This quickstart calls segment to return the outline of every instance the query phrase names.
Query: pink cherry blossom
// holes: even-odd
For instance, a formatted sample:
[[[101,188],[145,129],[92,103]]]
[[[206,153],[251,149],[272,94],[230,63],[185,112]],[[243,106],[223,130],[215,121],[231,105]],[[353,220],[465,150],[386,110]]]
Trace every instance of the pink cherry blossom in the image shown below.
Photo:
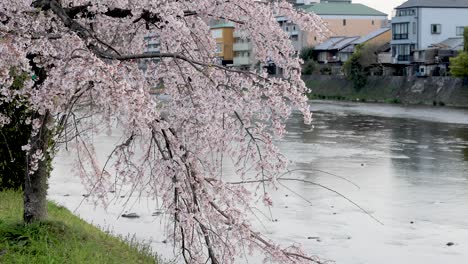
[[[237,255],[262,251],[266,259],[278,263],[303,263],[320,262],[295,244],[285,248],[253,230],[248,218],[256,199],[261,196],[267,205],[274,203],[265,190],[269,187],[276,188],[276,180],[289,164],[273,144],[286,133],[284,123],[295,107],[304,114],[305,122],[310,122],[311,115],[305,94],[307,89],[301,78],[301,61],[296,55],[288,36],[276,22],[276,15],[284,15],[305,30],[313,30],[323,35],[327,32],[318,16],[298,12],[288,1],[219,0],[180,1],[176,0],[34,0],[0,1],[0,104],[16,100],[38,114],[31,119],[34,134],[44,125],[53,130],[55,143],[64,142],[77,153],[76,170],[95,197],[105,197],[111,186],[129,185],[135,190],[151,194],[155,199],[159,199],[172,219],[170,238],[186,263],[234,263]],[[258,61],[265,64],[270,60],[283,69],[283,76],[270,77],[263,69],[242,71],[217,65],[215,57],[216,44],[210,33],[210,22],[214,20],[230,21],[250,38]],[[99,162],[94,145],[95,134],[101,131],[110,131],[115,125],[123,129],[123,136],[105,164]],[[223,177],[224,162],[233,163],[238,180],[256,182],[253,190],[244,184],[232,184]],[[31,76],[22,89],[15,91],[8,89],[14,79],[10,74],[12,68]],[[158,36],[161,47],[160,54],[145,54],[144,36]],[[31,156],[30,173],[37,170],[44,153],[35,151]],[[163,89],[166,99],[151,94],[155,87]],[[45,124],[42,116],[53,115],[53,122]],[[0,116],[0,127],[10,119]],[[108,173],[108,166],[114,166],[115,174]],[[146,70],[140,69],[143,63],[147,64]]]

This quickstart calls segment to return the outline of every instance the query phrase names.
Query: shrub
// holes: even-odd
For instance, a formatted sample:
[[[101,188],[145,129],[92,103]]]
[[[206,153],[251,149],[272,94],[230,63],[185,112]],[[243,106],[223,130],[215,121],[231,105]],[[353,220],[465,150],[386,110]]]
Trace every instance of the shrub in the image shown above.
[[[29,115],[27,107],[23,105],[17,109],[18,101],[13,101],[11,102],[2,102],[0,109],[0,114],[7,116],[11,119],[9,123],[0,128],[0,190],[9,189],[21,189],[23,185],[26,172],[26,153],[20,148],[27,144],[31,133],[31,126],[25,122]],[[26,74],[18,74],[15,78],[13,84],[10,88],[17,90],[21,88],[28,77]]]
[[[300,57],[303,61],[307,62],[305,61],[313,60],[314,58],[314,47],[305,47],[301,50],[300,55]]]
[[[310,75],[314,72],[317,67],[317,65],[315,61],[313,60],[308,60],[308,61],[304,63],[302,70],[302,74],[309,75]]]

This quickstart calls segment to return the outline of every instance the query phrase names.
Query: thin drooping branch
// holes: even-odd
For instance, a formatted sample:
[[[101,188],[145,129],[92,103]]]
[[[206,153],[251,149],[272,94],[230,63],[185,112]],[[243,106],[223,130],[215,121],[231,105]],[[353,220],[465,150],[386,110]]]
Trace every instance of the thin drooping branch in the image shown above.
[[[166,58],[170,58],[182,60],[194,65],[217,68],[228,72],[244,74],[252,74],[261,79],[266,81],[269,79],[249,71],[244,71],[226,67],[213,62],[214,63],[208,63],[194,60],[180,54],[174,53],[153,53],[131,54],[123,55],[114,48],[100,39],[92,32],[90,30],[73,19],[61,5],[60,3],[55,0],[40,0],[36,2],[36,6],[41,7],[46,9],[49,8],[59,17],[64,25],[78,35],[85,43],[93,39],[95,43],[91,42],[87,44],[88,48],[97,56],[104,59],[126,61],[143,59]],[[113,51],[111,54],[109,52],[100,48],[99,44]],[[126,10],[117,11],[115,12],[120,14],[130,12]]]
[[[307,180],[294,178],[289,178],[281,177],[276,179],[278,180],[276,181],[293,181],[305,183],[317,186],[334,193],[346,200],[355,206],[359,209],[364,213],[383,226],[384,224],[369,212],[343,194],[331,188],[318,183]],[[247,181],[231,182],[227,184],[231,184],[236,185],[242,184],[257,183],[262,183],[268,180],[245,180]],[[305,201],[309,202],[308,200]]]
[[[285,255],[294,257],[298,259],[305,259],[317,264],[322,264],[322,262],[321,262],[316,259],[303,255],[290,252],[289,252],[285,250],[280,251]],[[235,220],[228,214],[222,210],[221,209],[218,205],[213,202],[210,202],[210,204],[217,212],[228,220],[228,223],[235,223]],[[273,245],[258,234],[252,231],[250,233],[251,237],[257,240],[265,246],[269,248],[274,248],[274,245]],[[249,230],[250,230],[250,227],[249,227],[244,224],[242,224],[243,226]]]
[[[19,60],[29,54],[39,54],[33,59],[50,75],[46,80],[40,76],[34,86],[23,89],[25,99],[38,109],[50,111],[56,119],[54,125],[59,124],[58,134],[76,143],[78,172],[93,194],[106,204],[106,195],[118,185],[131,187],[124,208],[136,190],[160,200],[170,219],[168,239],[173,239],[174,249],[178,249],[186,263],[237,263],[236,256],[245,245],[252,252],[261,253],[273,262],[301,264],[316,262],[297,245],[283,248],[251,228],[249,213],[255,209],[250,203],[261,191],[261,185],[277,187],[277,177],[287,166],[286,160],[274,145],[273,135],[281,136],[284,128],[280,123],[289,116],[293,107],[300,109],[307,118],[310,113],[303,94],[306,90],[298,71],[300,64],[286,33],[281,30],[274,18],[275,12],[284,1],[262,3],[249,0],[224,1],[212,0],[188,1],[161,1],[143,0],[136,5],[130,1],[36,0],[34,9],[17,1],[11,8],[2,5],[10,21],[1,24],[0,61],[1,66],[17,65],[29,73],[30,67]],[[247,34],[258,52],[255,57],[261,62],[272,60],[284,69],[284,77],[269,78],[264,70],[242,71],[216,64],[215,48],[207,18],[222,18],[236,23],[236,27]],[[100,127],[106,127],[109,134],[116,123],[124,130],[120,141],[104,162],[97,151],[95,136]],[[253,195],[248,185],[231,185],[221,180],[223,155],[231,157],[236,175],[243,179],[254,170],[255,179],[262,179]],[[160,41],[161,53],[142,54],[144,36],[153,35]],[[168,100],[150,95],[149,90],[155,87],[162,87],[169,96]],[[106,170],[111,160],[115,166],[114,177]],[[143,72],[139,66],[148,59],[154,59]],[[271,203],[264,187],[264,203]]]

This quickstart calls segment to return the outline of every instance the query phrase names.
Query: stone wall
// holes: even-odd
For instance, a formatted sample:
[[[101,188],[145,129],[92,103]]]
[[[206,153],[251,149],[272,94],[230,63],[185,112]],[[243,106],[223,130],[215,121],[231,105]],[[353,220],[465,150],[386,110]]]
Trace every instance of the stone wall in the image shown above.
[[[352,82],[348,80],[343,76],[321,75],[303,76],[305,83],[311,90],[311,98],[354,100],[374,102],[395,102],[408,104],[442,105],[464,107],[468,107],[468,85],[464,84],[462,79],[451,77],[429,77],[423,78],[419,77],[395,76],[369,76],[367,85],[359,91],[355,90]]]

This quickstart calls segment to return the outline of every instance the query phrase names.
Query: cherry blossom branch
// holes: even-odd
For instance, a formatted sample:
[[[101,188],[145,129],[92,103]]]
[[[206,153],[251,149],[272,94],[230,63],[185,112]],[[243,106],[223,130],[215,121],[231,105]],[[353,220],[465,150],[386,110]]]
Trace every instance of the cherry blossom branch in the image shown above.
[[[382,225],[384,225],[383,223],[366,210],[346,196],[335,190],[321,184],[306,180],[302,179],[292,178],[287,178],[281,177],[276,179],[278,180],[276,181],[293,181],[305,183],[317,186],[334,193],[346,200],[355,206],[367,215],[377,222]],[[227,183],[230,184],[237,185],[242,184],[255,183],[259,183],[267,181],[271,181],[269,180],[245,180],[247,181],[231,182]]]
[[[250,232],[251,237],[257,240],[263,244],[265,246],[269,248],[274,248],[276,247],[256,233],[250,230],[250,228],[244,224],[242,224],[243,227],[248,229]],[[292,256],[301,259],[309,260],[310,261],[317,264],[322,264],[322,262],[307,256],[290,252],[289,252],[285,250],[281,250],[282,253],[288,256]],[[210,205],[220,214],[227,219],[229,223],[235,223],[235,221],[226,213],[217,206],[214,202],[210,202]]]

